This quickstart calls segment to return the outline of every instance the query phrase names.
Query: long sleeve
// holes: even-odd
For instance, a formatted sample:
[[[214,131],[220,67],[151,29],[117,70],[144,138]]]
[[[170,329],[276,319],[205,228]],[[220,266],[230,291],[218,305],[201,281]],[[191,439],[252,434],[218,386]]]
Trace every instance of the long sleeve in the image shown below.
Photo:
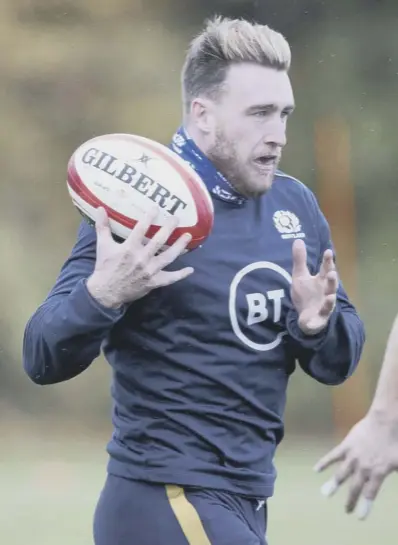
[[[71,379],[85,370],[100,353],[102,342],[115,323],[123,316],[124,310],[112,310],[101,306],[89,293],[86,287],[86,280],[94,269],[96,254],[96,236],[93,228],[82,222],[79,228],[77,239],[69,257],[63,266],[54,286],[44,301],[30,318],[25,329],[23,341],[23,365],[28,376],[37,384],[53,384]]]
[[[309,375],[321,383],[332,385],[340,384],[353,374],[359,362],[365,341],[365,331],[363,323],[340,282],[338,289],[336,307],[329,321],[328,327],[322,332],[315,336],[307,336],[302,333],[298,325],[298,315],[294,308],[289,311],[287,317],[287,330],[291,348],[302,369]],[[319,266],[324,252],[328,248],[334,249],[328,223],[315,200],[315,206],[319,224],[320,242],[320,247]]]

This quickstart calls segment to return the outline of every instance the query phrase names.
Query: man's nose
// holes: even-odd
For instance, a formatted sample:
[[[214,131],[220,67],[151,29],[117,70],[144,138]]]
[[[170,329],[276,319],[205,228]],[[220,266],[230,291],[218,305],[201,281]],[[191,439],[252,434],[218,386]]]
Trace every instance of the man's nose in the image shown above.
[[[283,147],[287,144],[286,129],[285,123],[281,120],[278,120],[274,122],[268,128],[267,134],[265,136],[264,140],[266,144],[271,145],[278,147]]]

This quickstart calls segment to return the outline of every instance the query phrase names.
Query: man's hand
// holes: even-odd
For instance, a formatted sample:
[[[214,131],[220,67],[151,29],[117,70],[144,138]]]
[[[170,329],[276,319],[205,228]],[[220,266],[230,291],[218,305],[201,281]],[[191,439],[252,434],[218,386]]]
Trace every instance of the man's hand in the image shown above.
[[[320,472],[336,463],[340,463],[333,477],[322,486],[322,494],[328,497],[333,495],[343,483],[350,479],[348,494],[345,509],[347,513],[352,513],[358,504],[357,515],[359,519],[364,520],[369,514],[375,499],[387,475],[398,470],[398,422],[397,415],[378,415],[369,413],[366,417],[356,424],[342,442],[335,448],[323,457],[315,466],[316,471]]]
[[[160,252],[177,226],[177,220],[171,216],[166,223],[146,244],[144,236],[158,213],[156,208],[137,224],[128,237],[123,243],[118,243],[113,240],[108,218],[104,208],[99,208],[96,221],[97,247],[95,270],[87,281],[87,288],[91,295],[106,307],[117,308],[126,303],[130,303],[141,298],[154,289],[170,285],[189,276],[194,270],[190,267],[171,272],[162,270],[181,255],[191,239],[190,234],[184,234],[173,244],[168,248]]]
[[[304,241],[300,239],[294,241],[293,246],[293,262],[291,296],[293,304],[298,313],[298,324],[303,333],[310,335],[315,335],[324,329],[327,325],[336,303],[336,297],[338,285],[338,277],[334,263],[333,254],[331,250],[325,251],[319,272],[314,276],[311,275],[307,265],[307,254]]]

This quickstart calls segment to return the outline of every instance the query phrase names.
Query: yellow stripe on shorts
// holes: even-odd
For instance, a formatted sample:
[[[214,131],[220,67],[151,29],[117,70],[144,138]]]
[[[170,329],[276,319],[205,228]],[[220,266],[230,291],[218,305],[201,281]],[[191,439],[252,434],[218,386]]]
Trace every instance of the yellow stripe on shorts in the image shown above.
[[[194,506],[187,500],[183,488],[173,485],[166,485],[166,493],[171,507],[189,544],[190,545],[212,545],[206,533],[201,520]]]

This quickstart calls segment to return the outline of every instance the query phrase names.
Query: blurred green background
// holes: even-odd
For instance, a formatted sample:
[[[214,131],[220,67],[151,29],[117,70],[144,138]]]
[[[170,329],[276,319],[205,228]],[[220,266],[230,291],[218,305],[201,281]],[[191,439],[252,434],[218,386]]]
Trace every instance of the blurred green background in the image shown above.
[[[105,476],[105,446],[110,434],[109,370],[102,357],[82,376],[65,384],[44,388],[33,385],[23,373],[21,361],[22,334],[26,321],[48,292],[74,241],[80,218],[72,206],[65,185],[66,163],[76,147],[91,136],[112,132],[135,132],[166,143],[181,120],[179,74],[188,40],[200,29],[204,18],[215,13],[253,18],[282,30],[292,45],[293,61],[291,74],[296,93],[297,109],[290,123],[282,168],[308,184],[316,193],[329,220],[337,246],[341,276],[367,325],[367,344],[359,371],[346,385],[333,389],[319,385],[298,371],[292,379],[288,398],[286,438],[276,458],[279,472],[275,497],[270,503],[270,545],[302,544],[309,545],[397,545],[398,533],[392,510],[398,499],[397,480],[392,476],[384,487],[371,518],[363,524],[343,513],[344,492],[325,502],[318,492],[324,478],[313,474],[312,465],[363,414],[370,402],[391,323],[398,309],[396,291],[398,271],[398,156],[395,137],[398,118],[398,4],[396,0],[198,0],[2,0],[0,7],[0,106],[2,123],[0,157],[3,172],[0,183],[0,294],[3,311],[0,320],[0,425],[0,544],[81,545],[91,544],[91,516]]]

